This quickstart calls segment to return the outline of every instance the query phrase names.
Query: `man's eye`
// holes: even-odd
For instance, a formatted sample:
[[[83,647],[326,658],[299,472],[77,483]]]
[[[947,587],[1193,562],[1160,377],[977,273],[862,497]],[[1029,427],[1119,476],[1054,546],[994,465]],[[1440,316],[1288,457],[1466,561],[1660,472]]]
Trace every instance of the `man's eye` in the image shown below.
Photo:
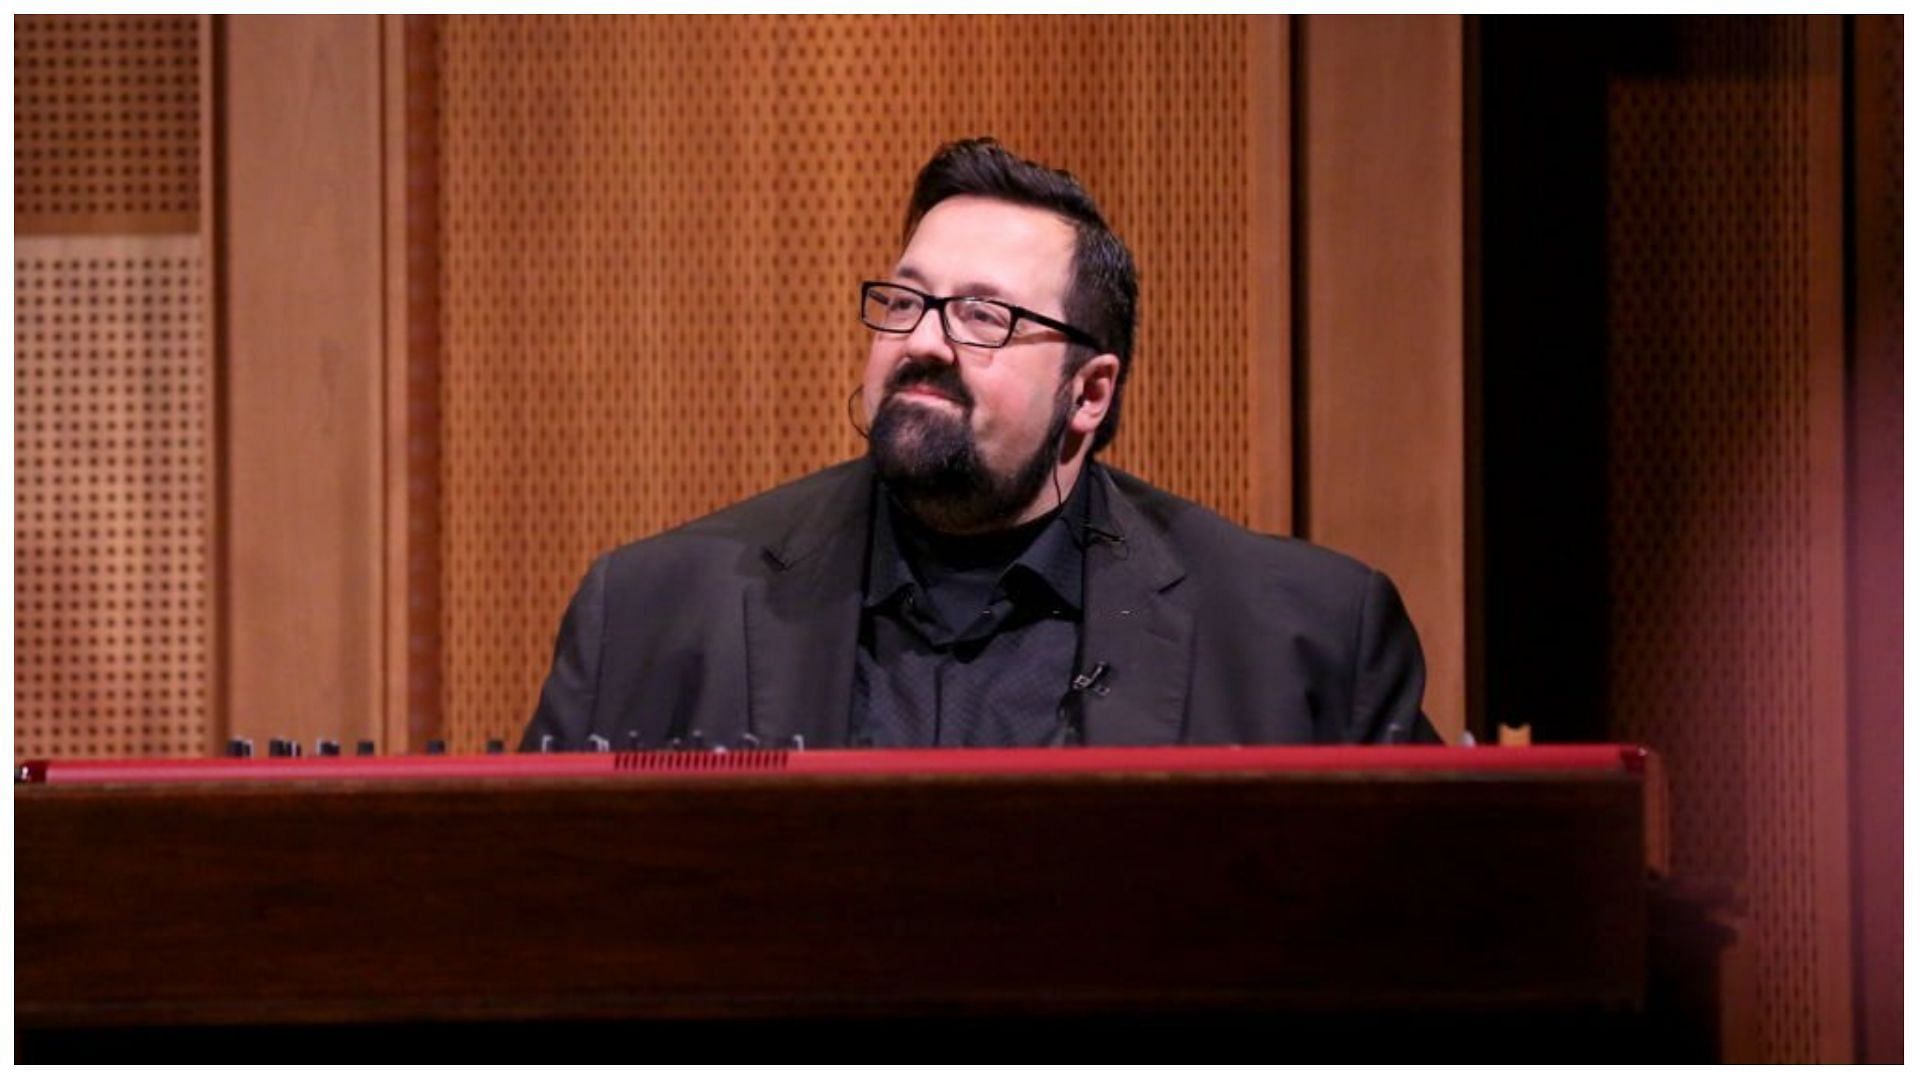
[[[1005,329],[1011,322],[1010,312],[1000,305],[978,302],[969,302],[962,305],[961,317],[969,324],[999,330]]]

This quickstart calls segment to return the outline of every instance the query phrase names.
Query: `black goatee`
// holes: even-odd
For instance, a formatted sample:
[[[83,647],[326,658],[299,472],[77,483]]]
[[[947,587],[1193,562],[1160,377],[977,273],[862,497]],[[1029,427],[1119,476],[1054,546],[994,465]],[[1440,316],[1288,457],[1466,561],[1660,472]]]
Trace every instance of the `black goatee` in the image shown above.
[[[1055,469],[1070,411],[1067,380],[1063,378],[1047,435],[1012,474],[997,474],[983,461],[970,424],[974,401],[953,363],[908,359],[889,377],[868,436],[868,456],[891,493],[906,509],[928,527],[944,533],[972,533],[1008,526],[1036,499]],[[900,392],[909,388],[925,390],[950,399],[957,408],[950,409],[902,398]]]

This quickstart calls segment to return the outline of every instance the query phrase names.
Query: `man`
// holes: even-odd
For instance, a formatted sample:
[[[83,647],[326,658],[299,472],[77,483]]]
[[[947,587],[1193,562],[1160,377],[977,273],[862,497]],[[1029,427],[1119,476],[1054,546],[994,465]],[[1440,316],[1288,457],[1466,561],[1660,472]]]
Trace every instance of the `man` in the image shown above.
[[[860,318],[874,333],[863,386],[869,454],[597,559],[569,606],[524,749],[672,744],[858,746],[1375,742],[1437,739],[1419,708],[1425,673],[1417,638],[1389,581],[1355,561],[1296,540],[1259,536],[1094,460],[1114,434],[1131,359],[1137,289],[1132,257],[1073,177],[1016,157],[988,139],[944,146],[920,173],[907,210],[904,251],[888,279],[862,285]]]

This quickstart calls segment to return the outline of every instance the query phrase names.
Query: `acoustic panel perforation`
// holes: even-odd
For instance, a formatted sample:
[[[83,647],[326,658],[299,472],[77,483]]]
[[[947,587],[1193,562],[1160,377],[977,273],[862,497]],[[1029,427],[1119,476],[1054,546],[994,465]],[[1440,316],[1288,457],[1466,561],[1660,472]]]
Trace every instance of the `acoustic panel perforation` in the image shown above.
[[[1250,362],[1243,329],[1250,296],[1246,178],[1253,111],[1245,84],[1249,27],[1241,18],[761,17],[737,18],[446,18],[440,26],[444,637],[447,732],[459,747],[518,732],[530,711],[564,603],[595,552],[672,526],[861,450],[847,405],[860,380],[869,337],[856,318],[857,282],[891,270],[905,199],[918,168],[943,141],[983,134],[1083,178],[1141,265],[1141,331],[1113,462],[1244,521],[1252,504]]]
[[[206,753],[209,743],[212,641],[209,593],[211,387],[205,343],[205,273],[198,238],[15,240],[15,750],[18,757],[168,756]]]
[[[193,16],[14,16],[14,148],[16,232],[193,232],[201,209],[201,20]]]
[[[1727,19],[1671,22],[1669,69],[1614,77],[1608,100],[1610,400],[1611,708],[1618,737],[1648,743],[1666,756],[1673,795],[1673,862],[1678,873],[1730,882],[1740,889],[1750,929],[1762,1060],[1789,1061],[1816,1057],[1817,975],[1812,776],[1819,717],[1813,709],[1813,479],[1811,299],[1808,98],[1809,43],[1803,19]]]

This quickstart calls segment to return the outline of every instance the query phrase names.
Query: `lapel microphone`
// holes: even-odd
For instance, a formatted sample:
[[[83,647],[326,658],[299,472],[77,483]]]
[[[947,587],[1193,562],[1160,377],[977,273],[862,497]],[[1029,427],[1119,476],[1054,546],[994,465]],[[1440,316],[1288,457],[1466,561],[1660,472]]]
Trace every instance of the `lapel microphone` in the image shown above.
[[[1105,694],[1104,681],[1111,667],[1105,662],[1097,662],[1090,671],[1075,676],[1070,686],[1070,693],[1083,693],[1089,689],[1094,689],[1096,693]]]
[[[1108,693],[1107,680],[1113,669],[1105,662],[1097,662],[1089,670],[1075,675],[1066,691],[1062,696],[1056,709],[1059,726],[1059,742],[1069,746],[1086,746],[1086,739],[1084,708],[1085,695],[1089,692],[1103,696]]]

